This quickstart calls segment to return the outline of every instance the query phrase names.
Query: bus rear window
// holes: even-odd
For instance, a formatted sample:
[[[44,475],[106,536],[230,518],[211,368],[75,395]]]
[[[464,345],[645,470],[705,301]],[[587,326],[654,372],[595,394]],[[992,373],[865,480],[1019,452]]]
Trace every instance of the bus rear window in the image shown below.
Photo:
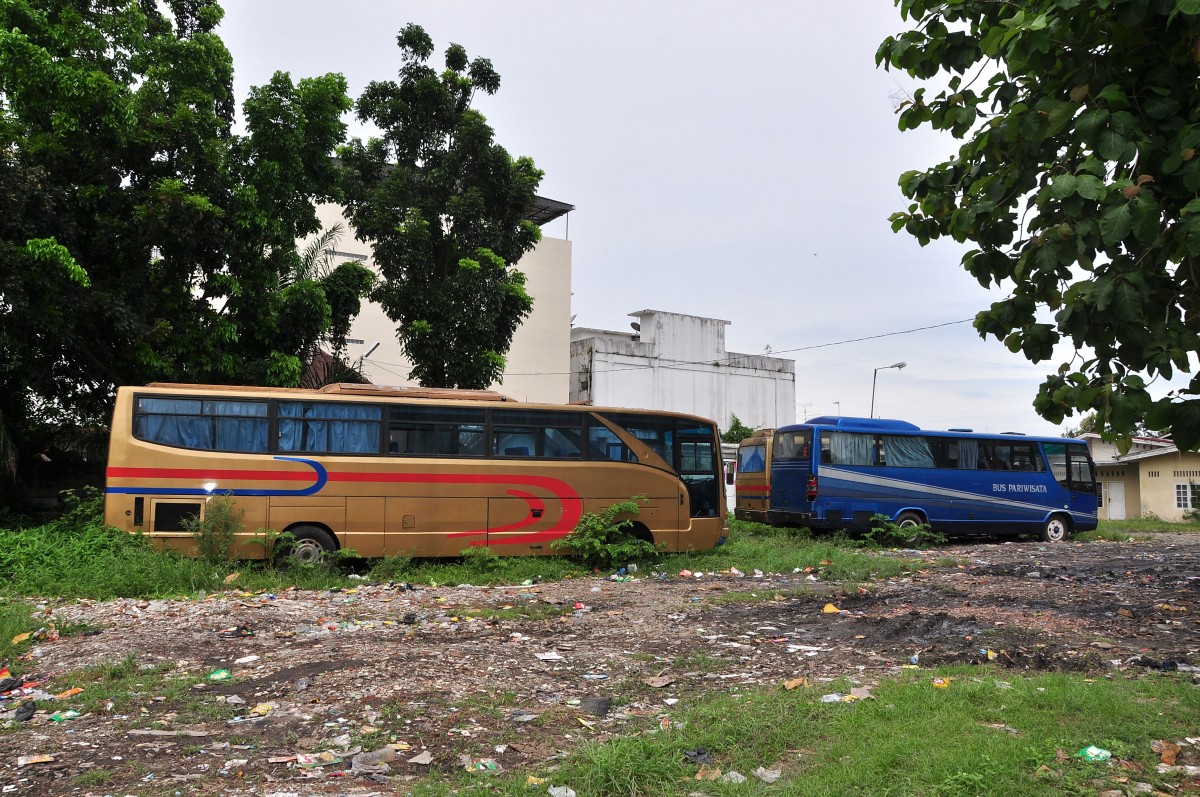
[[[807,460],[811,457],[812,429],[804,429],[779,432],[775,436],[773,446],[773,459],[777,461],[782,460]]]
[[[737,469],[738,473],[760,473],[765,472],[766,456],[766,444],[744,445],[739,449]]]

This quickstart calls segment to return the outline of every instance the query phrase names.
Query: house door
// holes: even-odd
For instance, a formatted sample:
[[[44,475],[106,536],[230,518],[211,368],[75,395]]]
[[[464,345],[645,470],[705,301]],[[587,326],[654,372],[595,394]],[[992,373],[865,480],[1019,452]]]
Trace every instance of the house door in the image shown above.
[[[1107,519],[1112,520],[1122,520],[1126,519],[1125,510],[1125,498],[1124,483],[1119,481],[1109,482],[1105,485],[1107,508]]]

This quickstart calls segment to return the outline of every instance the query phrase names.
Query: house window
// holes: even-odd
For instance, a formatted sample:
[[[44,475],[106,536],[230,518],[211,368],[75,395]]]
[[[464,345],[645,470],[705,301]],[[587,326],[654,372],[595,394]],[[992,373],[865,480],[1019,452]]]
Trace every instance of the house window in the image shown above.
[[[1177,482],[1176,487],[1176,508],[1181,509],[1192,509],[1190,489],[1190,485],[1186,483],[1181,484]],[[1197,490],[1196,498],[1200,498],[1200,490]]]
[[[1097,482],[1096,486],[1097,504],[1098,508],[1103,508],[1104,504],[1104,498],[1103,483]]]

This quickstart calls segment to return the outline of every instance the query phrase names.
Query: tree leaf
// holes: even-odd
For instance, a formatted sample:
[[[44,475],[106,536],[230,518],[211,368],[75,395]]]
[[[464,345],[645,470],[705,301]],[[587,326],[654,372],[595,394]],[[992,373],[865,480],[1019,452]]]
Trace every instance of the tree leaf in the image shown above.
[[[1121,242],[1131,232],[1132,222],[1129,206],[1123,203],[1111,208],[1100,217],[1099,228],[1103,242],[1107,245],[1111,245]]]

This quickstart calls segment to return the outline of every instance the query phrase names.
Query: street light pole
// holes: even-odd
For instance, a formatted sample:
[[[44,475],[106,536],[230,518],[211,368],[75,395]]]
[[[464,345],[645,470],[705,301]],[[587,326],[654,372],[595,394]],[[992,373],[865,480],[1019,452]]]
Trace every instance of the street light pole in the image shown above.
[[[874,419],[875,390],[876,386],[877,374],[879,370],[890,369],[902,369],[906,367],[907,363],[902,361],[888,366],[881,366],[874,369],[872,387],[871,404],[870,417]]]

